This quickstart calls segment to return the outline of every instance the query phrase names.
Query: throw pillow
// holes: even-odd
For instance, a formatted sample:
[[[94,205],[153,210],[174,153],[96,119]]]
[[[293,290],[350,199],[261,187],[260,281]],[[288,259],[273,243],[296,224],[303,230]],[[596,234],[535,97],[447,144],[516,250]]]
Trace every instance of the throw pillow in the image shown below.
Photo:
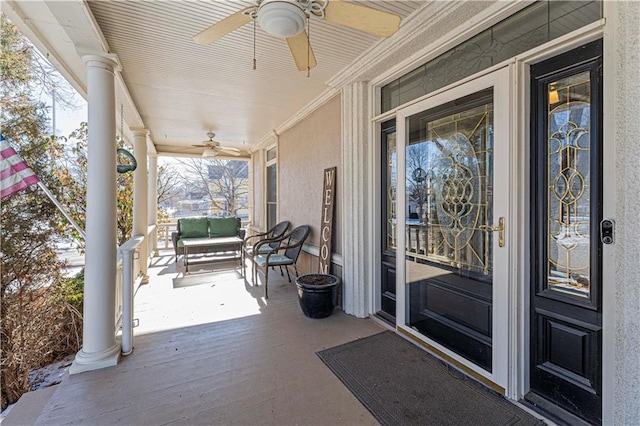
[[[209,234],[208,233],[208,223],[206,217],[202,217],[200,218],[187,218],[179,219],[180,223],[180,238],[207,238]]]
[[[237,218],[233,217],[227,218],[209,218],[210,237],[230,237],[238,235],[237,228]]]

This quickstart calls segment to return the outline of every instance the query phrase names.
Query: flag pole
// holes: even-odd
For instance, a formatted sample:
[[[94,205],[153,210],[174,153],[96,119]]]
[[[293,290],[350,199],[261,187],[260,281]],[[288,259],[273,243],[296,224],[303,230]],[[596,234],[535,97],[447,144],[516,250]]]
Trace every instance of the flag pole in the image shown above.
[[[0,198],[3,199],[36,183],[45,193],[69,222],[70,222],[86,242],[86,233],[73,219],[44,184],[40,180],[24,161],[11,146],[4,136],[0,132]]]
[[[42,182],[43,181],[38,181],[38,185],[55,205],[64,216],[73,226],[82,237],[82,238],[86,240],[86,234],[84,230],[75,222],[63,206],[59,202],[49,190]]]

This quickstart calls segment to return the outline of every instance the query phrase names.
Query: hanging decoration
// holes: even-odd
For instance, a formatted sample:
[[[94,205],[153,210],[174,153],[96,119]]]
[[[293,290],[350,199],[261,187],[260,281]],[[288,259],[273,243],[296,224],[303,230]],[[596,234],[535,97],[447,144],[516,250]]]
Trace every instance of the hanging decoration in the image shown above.
[[[134,156],[127,150],[123,148],[118,148],[116,152],[117,158],[117,172],[122,174],[135,171],[137,167],[137,162]],[[116,139],[117,142],[122,142],[124,145],[124,134],[123,129],[124,119],[123,104],[121,104],[120,112],[121,118],[120,135]],[[121,157],[124,157],[126,162],[122,164],[119,163]]]
[[[117,164],[117,172],[122,174],[135,171],[137,167],[137,162],[134,156],[127,150],[123,148],[118,148],[117,151],[118,159],[120,156],[124,156],[128,162],[127,164]]]

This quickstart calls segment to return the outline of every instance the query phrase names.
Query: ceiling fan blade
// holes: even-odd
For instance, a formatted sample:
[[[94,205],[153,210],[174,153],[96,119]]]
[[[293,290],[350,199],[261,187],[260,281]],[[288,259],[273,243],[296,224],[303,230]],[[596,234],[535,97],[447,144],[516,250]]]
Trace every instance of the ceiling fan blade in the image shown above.
[[[286,40],[295,63],[299,71],[303,71],[307,70],[307,64],[309,68],[313,68],[317,66],[316,58],[310,45],[306,31],[303,31],[295,36],[287,38]]]
[[[193,37],[194,41],[200,44],[207,45],[212,43],[223,37],[229,33],[243,26],[251,21],[251,17],[243,13],[245,10],[241,10],[225,18],[202,31]]]
[[[219,153],[233,156],[240,156],[241,154],[238,149],[232,148],[221,148],[219,151]]]
[[[324,19],[329,22],[335,23],[381,37],[388,37],[394,34],[398,30],[401,18],[398,15],[355,4],[337,0],[333,0],[328,3],[325,10],[325,15]]]

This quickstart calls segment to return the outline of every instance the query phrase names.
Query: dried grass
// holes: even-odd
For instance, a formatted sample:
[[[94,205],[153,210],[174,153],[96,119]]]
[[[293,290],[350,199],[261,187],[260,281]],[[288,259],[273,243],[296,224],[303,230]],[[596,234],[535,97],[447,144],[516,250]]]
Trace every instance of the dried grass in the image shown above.
[[[30,390],[28,379],[29,372],[47,365],[79,350],[82,337],[82,316],[78,304],[66,296],[65,282],[59,284],[26,292],[19,291],[12,294],[5,294],[2,299],[2,323],[1,327],[2,341],[0,371],[1,369],[1,404],[3,409],[9,404],[16,402],[22,394]]]

